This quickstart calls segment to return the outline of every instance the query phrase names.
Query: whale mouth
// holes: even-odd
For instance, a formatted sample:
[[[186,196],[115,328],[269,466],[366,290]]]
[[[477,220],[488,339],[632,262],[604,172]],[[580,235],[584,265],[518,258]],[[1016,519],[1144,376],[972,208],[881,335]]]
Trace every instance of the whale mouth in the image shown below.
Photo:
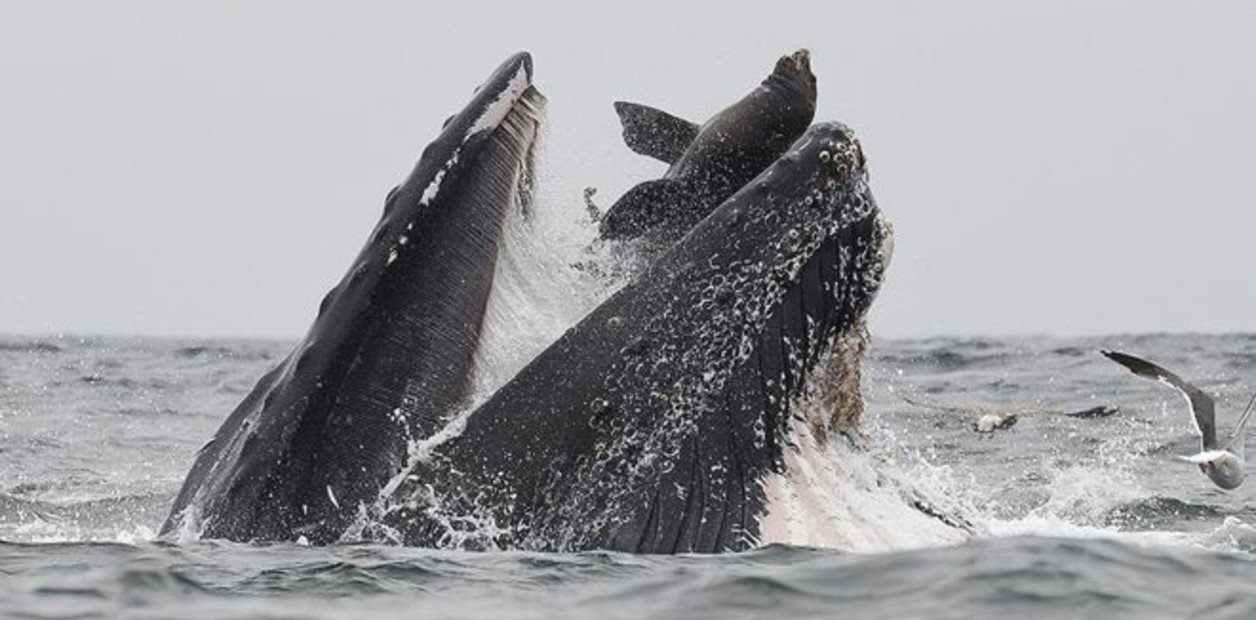
[[[420,546],[554,550],[604,548],[643,552],[718,551],[753,545],[769,500],[762,482],[787,468],[789,452],[804,441],[849,431],[861,415],[860,366],[866,342],[863,320],[884,275],[888,230],[871,195],[859,147],[844,125],[825,123],[812,127],[784,156],[717,208],[632,281],[581,320],[437,442],[432,442],[390,490],[379,521],[382,535]],[[806,416],[813,432],[802,435],[795,421]],[[799,405],[813,402],[815,415]]]
[[[862,321],[884,277],[889,231],[869,190],[862,151],[848,129],[833,122],[813,126],[767,169],[721,204],[635,279],[586,316],[479,406],[464,408],[506,218],[515,204],[526,210],[545,100],[531,84],[531,60],[522,53],[504,63],[429,145],[410,176],[389,195],[384,216],[347,274],[325,299],[309,333],[251,392],[198,457],[162,533],[191,524],[201,536],[256,541],[301,540],[318,543],[377,536],[418,545],[572,550],[598,548],[656,552],[742,550],[755,541],[768,500],[762,480],[785,469],[790,449],[811,437],[796,430],[803,416],[819,438],[848,430],[860,415],[859,369],[867,340]],[[786,63],[810,76],[808,53],[800,49]],[[819,403],[813,416],[799,402]]]

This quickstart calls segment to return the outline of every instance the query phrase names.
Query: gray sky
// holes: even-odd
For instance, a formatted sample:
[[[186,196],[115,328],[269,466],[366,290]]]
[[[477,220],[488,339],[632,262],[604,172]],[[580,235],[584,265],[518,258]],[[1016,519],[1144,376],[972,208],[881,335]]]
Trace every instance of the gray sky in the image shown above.
[[[296,336],[304,332],[324,291],[339,278],[377,220],[385,193],[404,176],[441,123],[509,52],[527,48],[536,60],[536,83],[549,98],[548,165],[558,193],[577,203],[581,186],[598,185],[603,202],[662,169],[623,148],[610,101],[634,99],[700,121],[750,90],[783,52],[810,46],[819,85],[818,120],[841,119],[861,135],[880,205],[897,226],[897,254],[875,314],[874,331],[885,336],[972,334],[1256,330],[1256,290],[1248,276],[1256,262],[1253,149],[1256,138],[1256,2],[838,2],[797,3],[788,9],[730,2],[520,2],[342,3],[334,8],[307,2],[2,2],[0,19],[0,333],[91,333]]]

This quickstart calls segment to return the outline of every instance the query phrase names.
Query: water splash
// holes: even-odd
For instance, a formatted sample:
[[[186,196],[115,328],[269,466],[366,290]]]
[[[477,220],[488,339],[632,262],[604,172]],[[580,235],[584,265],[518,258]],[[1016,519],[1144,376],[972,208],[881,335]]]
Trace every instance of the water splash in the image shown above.
[[[529,208],[512,208],[506,221],[504,234],[475,361],[473,380],[473,401],[479,405],[563,333],[624,283],[623,277],[605,277],[611,273],[625,273],[613,263],[633,260],[631,256],[612,254],[611,248],[596,242],[597,226],[586,218],[574,215],[583,212],[578,195],[557,181],[544,166],[545,143],[541,142],[538,192]]]

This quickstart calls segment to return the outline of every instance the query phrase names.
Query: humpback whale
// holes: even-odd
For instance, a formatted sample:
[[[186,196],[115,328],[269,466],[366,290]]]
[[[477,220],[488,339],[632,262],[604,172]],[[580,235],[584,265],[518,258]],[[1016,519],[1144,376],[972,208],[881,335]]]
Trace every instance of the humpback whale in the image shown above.
[[[813,121],[816,98],[816,80],[811,71],[807,49],[779,58],[772,73],[753,91],[700,126],[657,109],[635,103],[615,102],[615,109],[622,123],[625,142],[634,152],[671,164],[661,179],[640,183],[619,198],[601,219],[600,235],[608,239],[630,239],[645,235],[666,244],[676,240],[711,211],[779,158]]]
[[[533,154],[546,99],[532,86],[531,56],[520,52],[503,63],[474,94],[470,103],[447,122],[406,179],[386,196],[384,215],[346,275],[323,299],[312,327],[287,358],[265,375],[198,455],[161,531],[191,531],[206,537],[239,540],[307,540],[314,543],[336,540],[364,502],[373,501],[379,490],[406,462],[408,438],[429,435],[467,398],[473,357],[490,288],[504,219],[511,204],[527,201]]]
[[[375,521],[378,536],[416,546],[550,550],[606,549],[645,553],[712,552],[746,549],[765,539],[765,524],[782,518],[770,482],[783,474],[802,432],[815,432],[819,441],[833,441],[859,417],[858,368],[865,338],[864,316],[878,290],[892,250],[892,232],[870,193],[862,149],[849,129],[835,122],[813,126],[774,164],[722,204],[640,274],[538,356],[480,407],[452,421],[449,428],[414,447],[409,465],[383,489],[383,512]]]
[[[325,297],[311,331],[248,395],[199,454],[162,530],[244,541],[380,540],[440,548],[603,549],[654,553],[731,551],[789,538],[792,501],[832,477],[812,466],[816,447],[848,445],[862,409],[859,371],[868,336],[863,323],[892,253],[892,229],[872,198],[862,149],[850,129],[836,122],[815,125],[690,229],[637,276],[575,325],[481,404],[467,403],[471,370],[507,209],[527,198],[543,99],[532,85],[530,58],[520,53],[501,65],[425,151],[409,178],[389,194],[383,219],[342,281]],[[920,497],[911,503],[932,522],[963,529]]]

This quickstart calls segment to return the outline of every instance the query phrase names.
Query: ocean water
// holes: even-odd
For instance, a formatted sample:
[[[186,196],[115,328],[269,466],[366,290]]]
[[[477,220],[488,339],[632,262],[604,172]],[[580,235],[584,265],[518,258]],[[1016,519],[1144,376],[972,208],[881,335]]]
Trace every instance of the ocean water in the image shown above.
[[[864,464],[884,468],[964,511],[979,533],[966,541],[916,539],[902,545],[893,511],[859,527],[885,537],[858,552],[780,545],[724,556],[649,557],[610,553],[556,554],[439,551],[356,544],[314,547],[161,540],[154,535],[195,453],[262,372],[281,357],[291,343],[279,341],[0,336],[0,618],[288,618],[401,617],[537,618],[850,617],[1256,617],[1256,485],[1221,492],[1191,466],[1172,460],[1197,448],[1182,398],[1155,384],[1134,377],[1096,353],[1104,346],[1143,354],[1179,371],[1218,396],[1219,426],[1226,434],[1256,386],[1256,335],[1230,335],[1129,335],[1082,339],[1047,338],[875,340],[867,369]],[[976,434],[964,417],[913,407],[903,397],[947,404],[1072,409],[1115,404],[1122,412],[1099,420],[1037,414],[991,436]]]

